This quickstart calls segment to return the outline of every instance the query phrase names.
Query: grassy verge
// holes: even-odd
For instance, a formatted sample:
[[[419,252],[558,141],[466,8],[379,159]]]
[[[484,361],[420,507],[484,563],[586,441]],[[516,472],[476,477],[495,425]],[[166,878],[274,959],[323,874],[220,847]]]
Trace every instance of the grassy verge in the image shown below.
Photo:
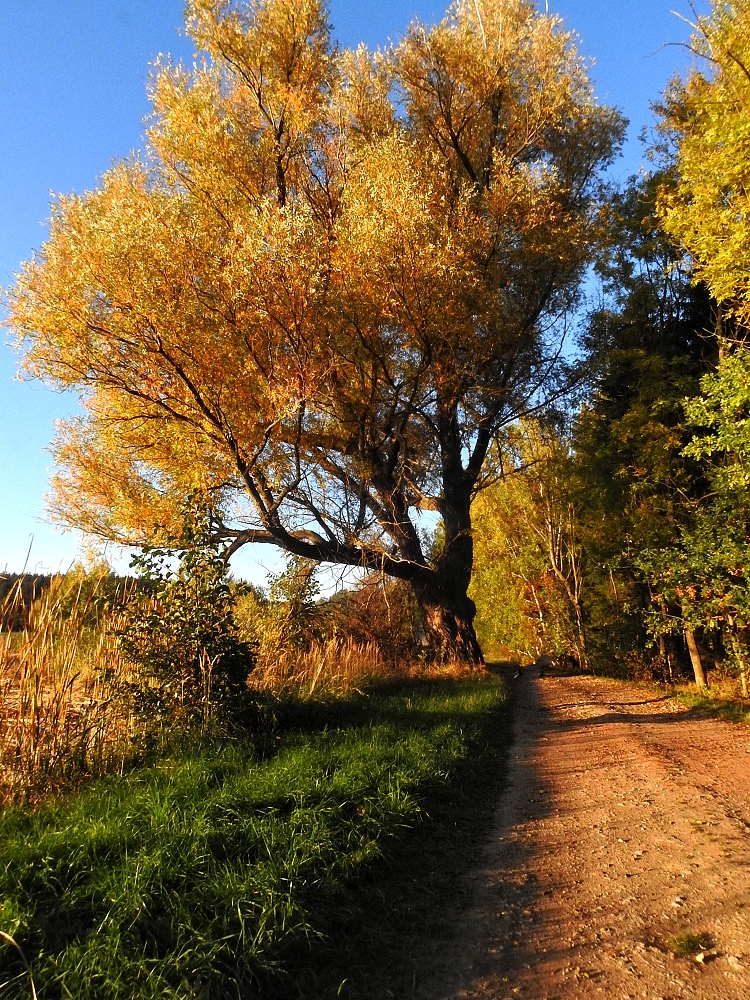
[[[677,689],[674,694],[675,698],[690,708],[700,712],[717,716],[736,723],[750,724],[750,703],[743,699],[722,697],[721,693],[715,694],[701,694],[686,690]]]
[[[408,943],[425,928],[471,856],[466,840],[481,841],[482,824],[489,822],[489,793],[500,782],[504,726],[504,692],[499,680],[488,678],[410,684],[334,701],[282,706],[278,732],[264,746],[238,740],[188,746],[150,767],[100,780],[67,802],[29,810],[9,809],[0,815],[0,930],[14,939],[0,944],[0,996],[30,996],[29,964],[39,998],[178,998],[384,996],[382,983],[408,977]]]

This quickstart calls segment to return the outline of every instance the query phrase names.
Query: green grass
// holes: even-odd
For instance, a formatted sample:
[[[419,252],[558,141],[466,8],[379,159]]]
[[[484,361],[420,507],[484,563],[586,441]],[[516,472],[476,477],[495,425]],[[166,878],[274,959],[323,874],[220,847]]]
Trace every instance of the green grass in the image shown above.
[[[712,942],[709,936],[703,933],[699,933],[688,931],[682,931],[670,939],[669,944],[670,950],[678,957],[687,957],[708,949],[712,948]]]
[[[716,716],[737,723],[750,724],[750,705],[745,701],[723,698],[711,695],[680,691],[675,693],[674,697],[690,708],[700,712]]]
[[[505,726],[503,687],[496,679],[426,682],[331,702],[284,705],[275,736],[263,742],[227,740],[189,746],[150,766],[98,781],[69,801],[29,810],[9,809],[0,815],[0,930],[12,936],[29,963],[39,998],[108,1000],[186,998],[381,996],[372,976],[395,981],[408,975],[408,942],[425,929],[471,857],[466,838],[478,840],[490,817],[489,794],[501,779]],[[7,940],[0,950],[0,997],[29,997],[31,986],[18,950]]]

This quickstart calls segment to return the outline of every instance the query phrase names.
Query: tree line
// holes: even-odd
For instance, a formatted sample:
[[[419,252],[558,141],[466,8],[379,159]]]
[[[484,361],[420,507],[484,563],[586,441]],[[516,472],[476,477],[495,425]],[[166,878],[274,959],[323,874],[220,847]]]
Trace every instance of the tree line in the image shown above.
[[[747,176],[750,165],[746,143],[750,90],[750,4],[730,2],[697,22],[693,46],[704,62],[686,81],[674,80],[656,110],[660,118],[651,152],[655,168],[609,199],[609,240],[595,263],[602,287],[602,304],[588,316],[584,334],[588,384],[581,403],[570,413],[521,422],[497,446],[496,460],[505,476],[477,503],[476,534],[481,553],[474,588],[480,605],[480,633],[486,641],[528,656],[544,649],[575,657],[582,664],[629,675],[655,672],[671,682],[687,669],[703,689],[709,667],[738,677],[745,697],[750,616],[750,504],[750,356],[747,343]]]

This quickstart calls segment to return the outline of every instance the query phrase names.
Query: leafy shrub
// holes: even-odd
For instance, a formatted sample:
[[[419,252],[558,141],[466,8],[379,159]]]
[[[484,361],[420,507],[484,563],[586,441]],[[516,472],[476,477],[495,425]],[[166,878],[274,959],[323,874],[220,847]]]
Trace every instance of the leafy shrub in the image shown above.
[[[272,667],[279,656],[307,652],[312,646],[325,641],[328,636],[330,623],[326,603],[319,600],[319,588],[315,574],[317,566],[313,561],[291,556],[283,573],[269,576],[268,593],[246,584],[236,598],[235,611],[241,637],[257,650],[257,660],[261,669]]]
[[[254,662],[252,647],[240,637],[234,616],[233,599],[227,567],[218,546],[211,540],[207,515],[194,513],[186,518],[183,538],[173,547],[146,546],[130,561],[142,584],[124,608],[116,630],[122,650],[133,669],[133,679],[122,686],[137,712],[154,714],[163,721],[178,715],[200,721],[204,726],[216,718],[217,707],[225,718],[239,715],[247,706],[247,678]]]
[[[355,588],[339,592],[329,603],[329,615],[332,631],[359,644],[376,646],[386,662],[393,665],[415,659],[419,650],[418,639],[421,629],[419,609],[411,587],[404,581],[389,579],[378,573],[368,573]]]

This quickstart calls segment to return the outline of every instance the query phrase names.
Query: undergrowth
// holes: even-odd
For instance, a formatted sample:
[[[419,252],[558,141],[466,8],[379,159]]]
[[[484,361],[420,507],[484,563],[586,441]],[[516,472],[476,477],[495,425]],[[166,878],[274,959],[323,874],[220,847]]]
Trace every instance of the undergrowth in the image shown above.
[[[671,938],[667,944],[671,952],[678,957],[687,957],[711,948],[713,943],[711,938],[707,934],[688,931],[682,931]]]
[[[488,790],[501,776],[504,692],[501,682],[487,677],[413,682],[336,699],[278,702],[275,728],[262,736],[185,741],[163,759],[120,776],[104,777],[63,802],[7,809],[0,816],[0,929],[5,935],[0,944],[0,996],[29,997],[32,981],[39,997],[120,1000],[180,998],[379,996],[383,981],[409,975],[403,944],[435,920],[436,902],[452,890],[451,880],[470,857],[464,842],[488,820]]]
[[[710,693],[694,693],[689,691],[677,690],[674,696],[681,702],[694,710],[721,717],[736,723],[750,724],[750,701],[733,697],[727,698],[721,696],[721,693],[714,694]]]

